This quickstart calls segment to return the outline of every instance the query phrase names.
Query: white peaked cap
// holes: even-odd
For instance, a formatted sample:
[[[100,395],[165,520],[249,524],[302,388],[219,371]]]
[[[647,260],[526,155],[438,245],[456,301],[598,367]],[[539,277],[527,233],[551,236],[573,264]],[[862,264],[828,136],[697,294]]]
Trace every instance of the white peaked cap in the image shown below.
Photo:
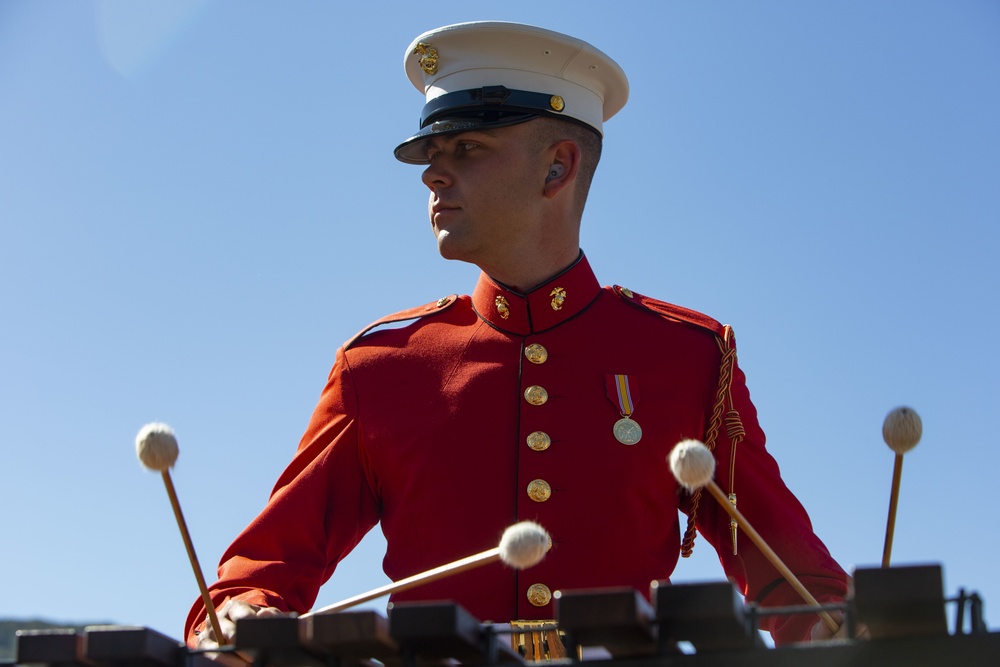
[[[603,124],[624,106],[628,98],[628,81],[622,68],[609,57],[586,42],[560,33],[528,25],[504,22],[472,22],[446,26],[422,34],[411,43],[404,54],[404,65],[408,78],[427,99],[420,121],[420,131],[396,148],[395,156],[402,161],[417,164],[427,163],[422,140],[429,136],[482,128],[506,126],[543,116],[567,119],[584,124],[603,136]]]

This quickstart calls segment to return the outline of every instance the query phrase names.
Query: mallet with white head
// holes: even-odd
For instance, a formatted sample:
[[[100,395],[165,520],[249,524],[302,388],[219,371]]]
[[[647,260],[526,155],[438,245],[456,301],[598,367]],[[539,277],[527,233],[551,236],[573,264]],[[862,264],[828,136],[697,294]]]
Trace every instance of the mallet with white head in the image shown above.
[[[519,570],[530,568],[542,560],[550,547],[551,541],[549,534],[539,524],[532,522],[520,522],[509,527],[505,530],[497,547],[406,578],[328,606],[303,614],[302,618],[320,614],[334,613],[383,596],[403,591],[498,561]]]
[[[736,507],[730,503],[728,497],[714,481],[715,459],[711,451],[701,442],[693,439],[682,441],[675,445],[668,458],[672,472],[679,483],[690,492],[702,487],[707,488],[710,493],[729,514],[771,563],[808,604],[817,608],[821,605],[784,563]],[[831,631],[836,633],[840,625],[824,610],[818,608],[816,612]]]
[[[916,411],[908,407],[898,407],[888,413],[883,424],[883,437],[886,443],[895,453],[895,459],[885,540],[882,561],[882,568],[889,567],[902,471],[903,455],[917,445],[922,435],[922,422]]]
[[[200,590],[203,602],[216,637],[223,637],[217,615],[206,585],[179,503],[169,470],[178,459],[179,449],[175,435],[170,427],[162,423],[151,423],[143,426],[136,437],[136,452],[141,463],[148,469],[161,472],[162,476],[184,544]]]

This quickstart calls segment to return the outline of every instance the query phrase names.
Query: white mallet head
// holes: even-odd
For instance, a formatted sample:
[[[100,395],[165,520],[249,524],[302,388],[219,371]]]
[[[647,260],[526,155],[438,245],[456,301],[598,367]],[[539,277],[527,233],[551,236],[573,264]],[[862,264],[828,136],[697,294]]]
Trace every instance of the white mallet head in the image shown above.
[[[671,470],[679,483],[690,492],[702,487],[712,480],[715,469],[715,459],[712,453],[702,442],[692,439],[680,441],[673,449],[668,458]]]
[[[530,568],[541,561],[551,546],[551,538],[545,529],[537,523],[527,521],[514,524],[506,529],[499,544],[500,558],[504,563],[519,570]]]
[[[914,448],[920,440],[922,435],[922,421],[916,411],[911,408],[903,406],[890,411],[884,420],[882,432],[885,442],[896,454],[904,454]]]
[[[150,423],[141,428],[136,437],[136,453],[143,466],[151,470],[162,472],[172,467],[178,458],[179,452],[178,444],[173,431],[168,425],[161,423]]]

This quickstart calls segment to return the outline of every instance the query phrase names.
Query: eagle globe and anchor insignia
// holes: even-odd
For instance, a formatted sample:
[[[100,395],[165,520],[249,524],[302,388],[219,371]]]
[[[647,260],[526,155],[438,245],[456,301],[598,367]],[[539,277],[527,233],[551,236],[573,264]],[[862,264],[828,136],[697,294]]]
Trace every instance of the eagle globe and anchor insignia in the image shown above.
[[[423,72],[429,75],[433,75],[437,73],[438,69],[438,52],[436,48],[432,47],[428,44],[422,42],[417,44],[412,55],[420,55],[419,64]]]

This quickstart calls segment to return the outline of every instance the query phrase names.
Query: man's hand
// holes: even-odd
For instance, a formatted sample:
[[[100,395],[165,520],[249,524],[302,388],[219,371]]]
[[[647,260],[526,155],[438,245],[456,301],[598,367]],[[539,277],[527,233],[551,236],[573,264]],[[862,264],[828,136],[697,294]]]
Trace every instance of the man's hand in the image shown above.
[[[232,644],[236,633],[236,621],[243,618],[258,617],[275,617],[285,615],[285,612],[273,607],[264,607],[239,600],[228,600],[217,612],[221,631],[223,635],[221,642],[216,637],[211,624],[206,622],[206,628],[198,635],[197,648],[202,649],[210,649],[217,648],[221,645]]]
[[[828,612],[840,627],[835,633],[829,629],[826,624],[821,620],[813,626],[810,637],[810,641],[823,641],[844,639],[848,639],[847,630],[847,625],[844,621],[844,617],[841,612],[835,610]],[[854,638],[861,639],[866,639],[871,636],[866,626],[860,625],[856,627],[856,634]]]

